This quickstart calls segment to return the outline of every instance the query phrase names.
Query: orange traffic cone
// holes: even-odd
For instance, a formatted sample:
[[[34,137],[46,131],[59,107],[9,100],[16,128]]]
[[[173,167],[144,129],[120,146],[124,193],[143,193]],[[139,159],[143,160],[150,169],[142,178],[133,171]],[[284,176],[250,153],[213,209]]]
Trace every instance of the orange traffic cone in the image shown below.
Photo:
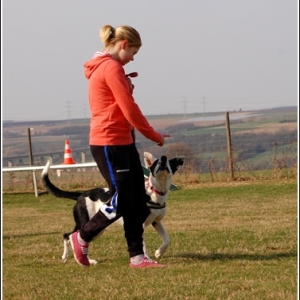
[[[67,139],[65,142],[64,160],[63,164],[75,164],[75,160],[74,162],[72,155],[72,152],[70,148],[69,142]]]

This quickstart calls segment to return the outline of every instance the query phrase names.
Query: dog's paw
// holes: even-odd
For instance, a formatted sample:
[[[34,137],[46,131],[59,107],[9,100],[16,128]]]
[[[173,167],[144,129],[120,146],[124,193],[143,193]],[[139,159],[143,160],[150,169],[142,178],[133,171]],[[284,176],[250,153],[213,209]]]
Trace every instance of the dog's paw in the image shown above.
[[[62,259],[63,263],[66,263],[68,259],[68,256],[62,256]]]
[[[94,260],[95,259],[87,258],[89,259],[89,263],[92,265],[94,265],[98,264],[98,261]]]
[[[157,259],[161,258],[162,254],[160,251],[161,250],[156,250],[155,253],[155,258]]]

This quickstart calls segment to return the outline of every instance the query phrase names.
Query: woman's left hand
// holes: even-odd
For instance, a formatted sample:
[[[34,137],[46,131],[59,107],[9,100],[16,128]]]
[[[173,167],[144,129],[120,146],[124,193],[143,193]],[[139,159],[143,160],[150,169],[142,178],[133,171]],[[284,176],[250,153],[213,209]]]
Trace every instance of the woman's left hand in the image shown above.
[[[126,78],[128,84],[129,90],[131,93],[132,94],[133,94],[134,86],[131,81],[131,80],[127,75]]]

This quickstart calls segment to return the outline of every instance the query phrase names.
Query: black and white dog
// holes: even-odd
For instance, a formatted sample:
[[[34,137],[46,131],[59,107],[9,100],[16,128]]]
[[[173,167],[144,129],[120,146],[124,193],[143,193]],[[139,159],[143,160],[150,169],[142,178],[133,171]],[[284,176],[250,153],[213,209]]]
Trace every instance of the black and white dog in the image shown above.
[[[155,256],[158,260],[165,253],[170,242],[167,234],[164,228],[162,221],[166,213],[166,204],[169,190],[172,183],[172,176],[184,162],[184,157],[179,157],[168,160],[166,156],[163,156],[159,159],[154,158],[151,153],[145,152],[144,157],[145,166],[149,171],[149,177],[145,179],[145,189],[151,200],[147,203],[150,209],[150,213],[144,224],[144,228],[151,224],[162,238],[163,243],[155,252]],[[72,232],[66,233],[63,235],[64,245],[64,251],[61,259],[66,262],[69,256],[69,235],[78,230],[88,222],[100,208],[100,206],[110,200],[110,191],[106,188],[97,188],[85,191],[84,193],[78,192],[63,191],[53,185],[50,180],[48,175],[50,167],[50,163],[49,160],[42,172],[42,181],[48,192],[57,197],[71,199],[77,201],[73,209],[73,214],[75,222],[75,226]],[[98,261],[89,258],[90,264],[96,264]],[[124,224],[122,218],[115,221],[120,224]],[[148,257],[145,243],[144,241],[144,252]]]

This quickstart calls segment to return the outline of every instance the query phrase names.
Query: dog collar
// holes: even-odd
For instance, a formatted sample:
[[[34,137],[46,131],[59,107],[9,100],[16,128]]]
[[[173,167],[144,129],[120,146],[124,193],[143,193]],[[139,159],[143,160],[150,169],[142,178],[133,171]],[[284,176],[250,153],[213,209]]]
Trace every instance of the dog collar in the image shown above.
[[[151,191],[152,191],[157,194],[161,196],[165,196],[167,192],[161,192],[156,189],[151,185],[150,184],[149,178],[147,181],[147,187],[149,187]]]
[[[150,189],[157,194],[161,196],[163,196],[167,193],[165,192],[161,192],[157,190],[152,186],[150,186]]]

